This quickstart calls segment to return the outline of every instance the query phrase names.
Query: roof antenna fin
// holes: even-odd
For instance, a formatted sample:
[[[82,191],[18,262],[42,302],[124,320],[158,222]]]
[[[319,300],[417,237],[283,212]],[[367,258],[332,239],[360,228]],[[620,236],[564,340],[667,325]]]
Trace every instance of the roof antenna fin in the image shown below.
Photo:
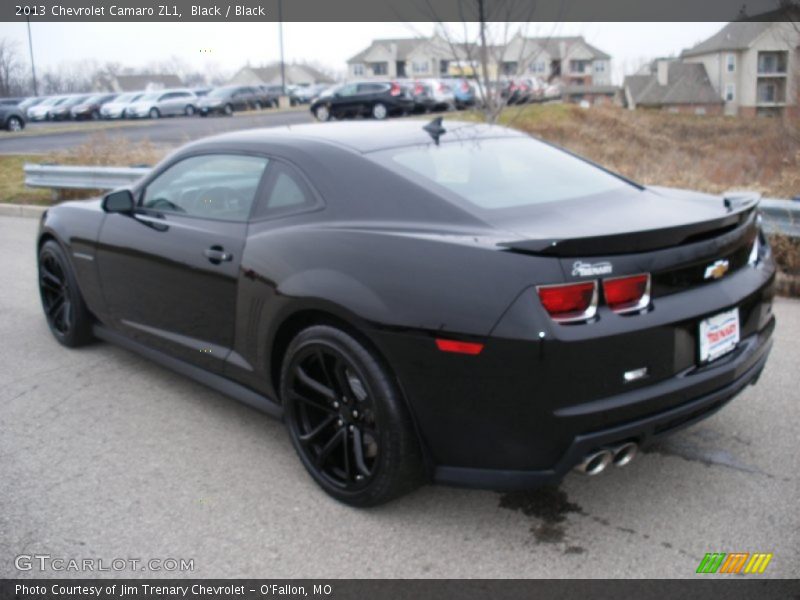
[[[443,118],[444,117],[440,116],[435,118],[429,123],[422,128],[432,137],[432,138],[437,146],[439,145],[439,140],[440,136],[446,133],[446,129],[442,125]]]

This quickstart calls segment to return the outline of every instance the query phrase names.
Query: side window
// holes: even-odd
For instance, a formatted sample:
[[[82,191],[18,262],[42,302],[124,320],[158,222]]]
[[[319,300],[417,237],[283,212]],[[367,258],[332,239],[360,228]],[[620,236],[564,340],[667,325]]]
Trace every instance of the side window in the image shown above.
[[[357,86],[354,84],[349,84],[341,87],[338,91],[338,95],[342,97],[347,97],[355,95],[357,92]]]
[[[230,154],[210,154],[187,158],[171,166],[149,184],[142,195],[141,206],[149,209],[198,217],[234,221],[244,221],[248,219],[254,199],[264,171],[268,162],[268,158]]]
[[[263,198],[259,201],[253,218],[275,216],[315,207],[317,200],[303,178],[292,168],[280,162],[273,162],[272,171],[269,177],[268,188]]]

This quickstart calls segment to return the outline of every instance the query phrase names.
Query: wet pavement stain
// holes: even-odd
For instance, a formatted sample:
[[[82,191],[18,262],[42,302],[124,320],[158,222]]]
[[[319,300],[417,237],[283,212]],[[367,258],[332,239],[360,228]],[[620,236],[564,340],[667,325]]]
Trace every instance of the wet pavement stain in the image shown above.
[[[570,546],[565,549],[564,554],[584,554],[586,551],[586,549],[582,547],[578,546]]]
[[[643,449],[643,453],[651,453],[677,457],[689,461],[698,462],[709,467],[721,467],[750,474],[760,475],[770,479],[777,479],[788,483],[791,478],[778,477],[761,469],[756,466],[747,464],[741,461],[729,451],[711,447],[707,447],[680,439],[675,438],[655,443]]]
[[[562,490],[555,486],[546,486],[538,489],[506,493],[501,495],[499,503],[500,507],[521,512],[526,516],[538,518],[543,522],[530,528],[538,543],[559,543],[563,541],[565,536],[564,523],[569,513],[583,513],[581,507],[575,503],[569,502],[566,493]]]

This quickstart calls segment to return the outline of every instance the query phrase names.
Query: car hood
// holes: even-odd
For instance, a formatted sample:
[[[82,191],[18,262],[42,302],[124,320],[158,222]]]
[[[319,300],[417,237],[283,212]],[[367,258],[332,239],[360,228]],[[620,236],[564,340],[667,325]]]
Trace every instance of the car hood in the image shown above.
[[[752,193],[730,194],[728,198],[675,189],[654,187],[641,189],[630,186],[619,191],[595,196],[526,207],[522,210],[509,210],[501,217],[490,217],[492,226],[518,237],[500,244],[519,251],[558,256],[580,256],[640,252],[679,245],[712,236],[735,227],[749,219],[761,196]]]

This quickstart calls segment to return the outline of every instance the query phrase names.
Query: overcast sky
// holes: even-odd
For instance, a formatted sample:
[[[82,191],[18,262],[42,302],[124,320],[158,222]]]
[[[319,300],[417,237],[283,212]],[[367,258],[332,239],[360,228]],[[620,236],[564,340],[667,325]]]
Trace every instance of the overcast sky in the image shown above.
[[[278,24],[270,23],[35,23],[31,24],[35,59],[38,69],[54,68],[65,62],[93,59],[99,62],[113,61],[136,67],[175,56],[200,69],[210,65],[232,73],[249,60],[254,65],[276,61],[279,57]],[[612,55],[615,82],[620,84],[623,73],[630,72],[642,59],[675,54],[716,32],[725,23],[533,23],[528,26],[528,35],[583,35],[587,41]],[[314,61],[340,71],[344,70],[346,60],[368,45],[374,37],[412,37],[415,33],[430,35],[435,27],[432,23],[292,23],[283,26],[286,61]],[[17,41],[18,50],[27,57],[27,32],[25,23],[0,23],[0,38],[10,38]]]

